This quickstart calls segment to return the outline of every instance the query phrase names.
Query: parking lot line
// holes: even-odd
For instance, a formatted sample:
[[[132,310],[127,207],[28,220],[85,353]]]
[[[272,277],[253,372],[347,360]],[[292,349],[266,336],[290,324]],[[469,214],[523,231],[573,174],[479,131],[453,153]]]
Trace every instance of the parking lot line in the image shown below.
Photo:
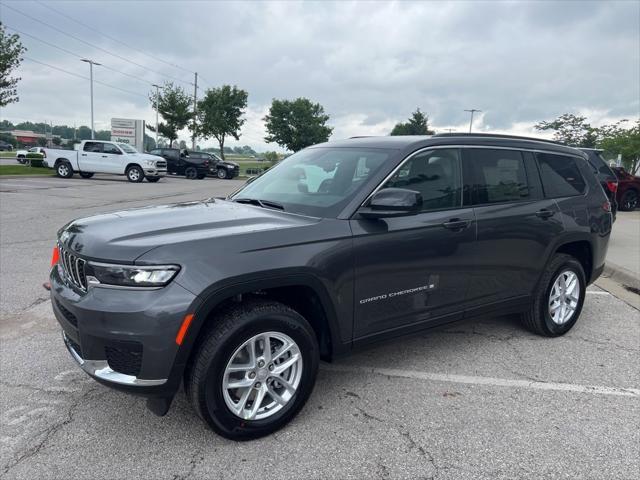
[[[587,290],[586,292],[587,294],[598,295],[610,295],[610,293],[606,291],[597,291]]]
[[[585,393],[600,395],[635,397],[640,398],[640,388],[624,388],[594,385],[589,385],[510,379],[438,373],[392,369],[351,366],[344,366],[329,364],[323,364],[321,369],[334,372],[369,374],[418,380],[478,385],[551,391]]]

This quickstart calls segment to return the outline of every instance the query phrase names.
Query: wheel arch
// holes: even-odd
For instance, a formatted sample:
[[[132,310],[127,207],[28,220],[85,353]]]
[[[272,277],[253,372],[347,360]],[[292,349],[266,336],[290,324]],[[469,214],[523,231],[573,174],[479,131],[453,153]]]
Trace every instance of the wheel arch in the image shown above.
[[[587,282],[589,283],[592,277],[594,265],[594,249],[591,241],[587,238],[576,237],[572,239],[567,239],[558,245],[555,248],[549,260],[556,254],[561,253],[569,255],[573,257],[582,265]]]
[[[207,325],[215,320],[215,314],[234,302],[240,301],[247,296],[278,301],[295,310],[307,319],[316,333],[322,358],[327,361],[349,349],[350,344],[343,344],[340,339],[337,315],[329,294],[319,279],[307,274],[271,277],[249,280],[231,280],[222,285],[212,285],[199,295],[198,300],[194,305],[194,315],[182,344],[178,350],[171,377],[175,379],[181,378]]]
[[[131,162],[127,164],[124,171],[125,171],[125,175],[127,173],[130,168],[135,167],[133,166],[140,168],[142,171],[142,166],[139,164],[135,162]]]

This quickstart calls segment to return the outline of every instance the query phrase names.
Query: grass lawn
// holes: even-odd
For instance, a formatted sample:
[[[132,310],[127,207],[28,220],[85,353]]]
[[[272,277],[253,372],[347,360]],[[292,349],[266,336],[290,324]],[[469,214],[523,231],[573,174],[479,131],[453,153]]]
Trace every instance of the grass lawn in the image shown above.
[[[0,165],[0,176],[5,175],[45,175],[49,176],[54,175],[54,171],[48,168],[44,168],[30,167],[17,164],[15,165]]]
[[[263,162],[253,160],[251,161],[233,160],[229,159],[230,161],[234,161],[238,163],[240,167],[240,176],[246,176],[247,169],[264,169],[271,166],[270,162],[263,161]]]
[[[0,158],[15,158],[16,154],[15,150],[13,151],[0,151]]]

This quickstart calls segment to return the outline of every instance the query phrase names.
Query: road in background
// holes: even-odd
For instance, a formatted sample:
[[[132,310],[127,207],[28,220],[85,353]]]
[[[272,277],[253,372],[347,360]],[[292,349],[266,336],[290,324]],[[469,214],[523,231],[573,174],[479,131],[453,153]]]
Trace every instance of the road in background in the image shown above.
[[[85,376],[65,351],[46,291],[42,290],[57,229],[71,219],[99,212],[225,195],[242,184],[238,181],[166,179],[156,184],[131,184],[122,178],[97,176],[93,179],[22,178],[0,180],[0,389],[0,478],[292,478],[426,478],[449,479],[504,478],[637,478],[640,471],[638,452],[640,440],[640,312],[597,286],[590,287],[579,323],[565,336],[553,339],[539,337],[524,330],[514,317],[481,318],[377,345],[348,358],[321,367],[317,385],[307,406],[291,424],[274,435],[253,442],[233,443],[213,434],[196,416],[180,391],[167,417],[158,418],[146,410],[144,400],[108,389]]]

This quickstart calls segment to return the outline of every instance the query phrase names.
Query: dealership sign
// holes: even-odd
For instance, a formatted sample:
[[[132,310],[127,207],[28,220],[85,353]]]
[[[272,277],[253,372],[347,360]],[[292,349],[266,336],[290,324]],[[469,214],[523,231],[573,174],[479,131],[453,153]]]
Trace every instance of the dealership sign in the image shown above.
[[[111,118],[111,141],[129,144],[142,153],[144,150],[144,134],[145,124],[144,120],[140,120],[116,118]]]

